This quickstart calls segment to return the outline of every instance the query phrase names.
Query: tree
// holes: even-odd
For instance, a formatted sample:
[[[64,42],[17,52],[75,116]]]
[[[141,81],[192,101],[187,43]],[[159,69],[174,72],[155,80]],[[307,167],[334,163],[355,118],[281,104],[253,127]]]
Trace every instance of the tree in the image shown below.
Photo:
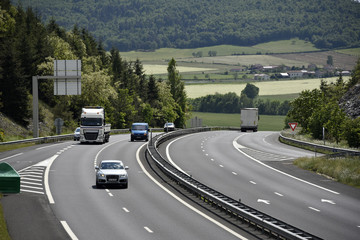
[[[184,89],[184,84],[181,80],[181,77],[179,73],[176,69],[176,61],[172,58],[169,63],[167,68],[168,74],[168,81],[167,81],[170,87],[170,91],[173,97],[173,98],[178,105],[177,112],[178,117],[175,121],[175,125],[181,127],[185,125],[186,118],[185,115],[187,108],[186,93]]]
[[[257,97],[259,93],[259,88],[254,85],[250,83],[247,83],[247,84],[244,89],[243,89],[241,93],[244,94],[251,99],[253,99]]]
[[[330,54],[328,57],[327,55],[327,65],[333,66],[333,58]]]

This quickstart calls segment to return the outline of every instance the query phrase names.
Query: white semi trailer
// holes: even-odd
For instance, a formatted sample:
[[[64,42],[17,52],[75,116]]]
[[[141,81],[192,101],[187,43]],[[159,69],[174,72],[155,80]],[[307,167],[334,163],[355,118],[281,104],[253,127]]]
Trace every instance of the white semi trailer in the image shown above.
[[[246,132],[248,130],[252,130],[253,132],[257,132],[258,126],[258,122],[259,118],[258,113],[258,108],[245,108],[241,109],[241,130],[242,132]]]
[[[97,106],[95,107],[86,107],[82,108],[81,118],[80,133],[80,142],[83,143],[87,142],[92,143],[104,143],[109,141],[111,128],[111,124],[105,124],[105,111],[103,107]]]

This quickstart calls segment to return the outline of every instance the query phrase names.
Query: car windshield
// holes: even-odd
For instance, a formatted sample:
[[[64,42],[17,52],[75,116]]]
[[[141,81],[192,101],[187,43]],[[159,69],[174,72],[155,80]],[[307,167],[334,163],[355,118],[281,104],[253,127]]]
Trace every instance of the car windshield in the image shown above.
[[[135,125],[131,127],[133,128],[131,129],[136,130],[145,130],[148,128],[144,125]]]
[[[102,119],[100,118],[82,118],[81,120],[81,124],[84,126],[101,126],[102,124]]]
[[[124,168],[120,163],[110,162],[105,162],[107,163],[102,163],[101,165],[101,169],[124,169]]]

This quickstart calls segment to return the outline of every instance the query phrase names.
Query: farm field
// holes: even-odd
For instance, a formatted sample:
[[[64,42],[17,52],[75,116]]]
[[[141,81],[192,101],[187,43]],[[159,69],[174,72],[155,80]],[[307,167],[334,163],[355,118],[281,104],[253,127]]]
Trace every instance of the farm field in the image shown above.
[[[198,117],[196,118],[201,118],[203,122],[203,126],[210,126],[233,127],[240,127],[240,114],[211,113],[197,112],[192,112],[191,118]],[[260,115],[258,131],[281,131],[285,126],[285,116],[280,116]],[[187,127],[191,127],[191,120],[187,120]],[[240,108],[239,111],[240,112]]]
[[[282,53],[306,52],[311,51],[319,51],[319,49],[315,48],[313,44],[297,38],[288,40],[274,41],[267,43],[260,44],[249,47],[236,46],[228,45],[221,45],[208,47],[204,47],[192,49],[185,49],[163,48],[152,51],[138,51],[122,52],[120,53],[121,57],[129,61],[134,61],[138,59],[143,62],[150,61],[168,61],[172,58],[175,58],[178,62],[178,59],[192,57],[194,52],[202,52],[203,56],[207,56],[209,51],[216,51],[217,56],[225,56],[237,54],[253,54]]]
[[[311,90],[319,87],[322,79],[318,78],[315,79],[294,80],[256,82],[251,83],[259,88],[259,96],[268,95],[280,95],[297,94],[304,90]],[[232,83],[230,84],[193,84],[185,85],[185,89],[188,98],[196,98],[212,94],[218,93],[223,94],[231,92],[235,92],[240,96],[241,91],[245,88],[246,84],[245,83],[239,84]],[[339,78],[336,77],[323,79],[329,83],[334,82]],[[345,81],[349,78],[344,78]]]

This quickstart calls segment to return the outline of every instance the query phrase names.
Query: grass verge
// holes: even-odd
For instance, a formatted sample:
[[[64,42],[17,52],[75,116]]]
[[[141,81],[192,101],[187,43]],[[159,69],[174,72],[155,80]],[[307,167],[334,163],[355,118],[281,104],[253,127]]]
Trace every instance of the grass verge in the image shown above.
[[[230,127],[240,127],[240,113],[236,114],[215,113],[197,112],[191,112],[191,118],[201,118],[204,126]],[[285,116],[280,116],[260,115],[260,118],[258,127],[259,131],[281,131],[284,127],[284,122]],[[190,118],[187,122],[187,127],[191,127],[191,121]]]
[[[295,165],[303,169],[311,171],[328,176],[337,181],[341,183],[360,188],[360,157],[352,157],[332,159],[328,159],[324,157],[314,157],[310,158],[299,158],[293,162]]]
[[[5,145],[0,145],[0,152],[3,152],[12,150],[20,148],[27,147],[34,145],[36,144],[34,143],[23,143],[19,144],[15,144]]]
[[[4,217],[2,206],[0,201],[0,238],[2,240],[9,240],[11,239],[8,233],[8,232],[6,224]],[[2,196],[0,193],[0,199],[1,201]]]

